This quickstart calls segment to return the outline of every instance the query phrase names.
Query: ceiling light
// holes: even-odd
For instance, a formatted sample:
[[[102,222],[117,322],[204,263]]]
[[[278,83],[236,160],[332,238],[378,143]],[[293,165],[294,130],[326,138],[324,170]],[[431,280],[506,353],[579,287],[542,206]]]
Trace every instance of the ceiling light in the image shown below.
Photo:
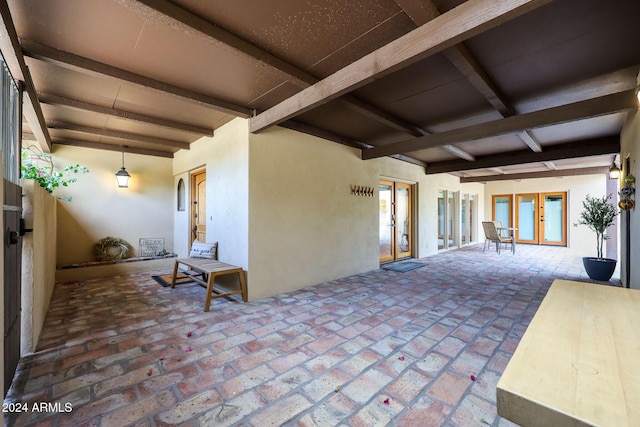
[[[116,175],[117,183],[119,188],[128,188],[128,184],[130,179],[130,175],[126,170],[124,164],[124,150],[125,146],[122,146],[122,168],[114,175]]]

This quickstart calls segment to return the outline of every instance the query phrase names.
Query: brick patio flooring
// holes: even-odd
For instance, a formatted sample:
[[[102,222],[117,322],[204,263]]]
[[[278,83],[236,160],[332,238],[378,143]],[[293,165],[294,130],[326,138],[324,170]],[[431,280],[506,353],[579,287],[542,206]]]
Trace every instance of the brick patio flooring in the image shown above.
[[[150,277],[155,271],[56,285],[37,352],[23,359],[7,401],[27,403],[28,413],[4,415],[12,426],[229,426],[383,426],[505,426],[514,425],[496,415],[495,385],[554,278],[587,281],[580,260],[567,249],[519,245],[517,254],[484,252],[480,244],[418,260],[424,267],[404,273],[376,270],[249,303],[214,300],[210,313],[203,312],[204,289],[193,284],[179,285],[176,289],[162,288]],[[33,404],[50,404],[40,412],[33,410]]]

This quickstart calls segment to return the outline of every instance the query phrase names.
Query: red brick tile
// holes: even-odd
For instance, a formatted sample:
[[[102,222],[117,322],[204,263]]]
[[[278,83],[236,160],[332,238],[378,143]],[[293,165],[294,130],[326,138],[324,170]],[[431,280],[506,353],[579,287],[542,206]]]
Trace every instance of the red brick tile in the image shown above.
[[[307,349],[303,348],[298,348],[288,353],[284,353],[279,356],[272,359],[267,362],[270,367],[279,373],[285,372],[292,368],[305,362],[316,356],[314,353]]]
[[[166,390],[157,394],[151,395],[135,403],[108,413],[102,417],[102,426],[125,426],[139,421],[146,417],[155,413],[168,406],[172,406],[178,401],[174,393],[170,390]]]
[[[272,402],[280,398],[310,380],[312,376],[308,371],[300,367],[296,367],[258,387],[258,388],[268,401]]]
[[[423,396],[407,410],[397,422],[395,426],[402,427],[429,426],[441,426],[445,425],[445,421],[449,415],[451,411],[449,407],[438,401],[435,401],[426,396]]]
[[[385,390],[394,397],[401,400],[404,404],[409,405],[428,385],[432,380],[432,378],[423,374],[416,370],[408,370],[403,374],[392,382]]]
[[[206,412],[212,407],[221,404],[223,401],[222,396],[215,390],[208,390],[181,401],[174,405],[170,409],[160,413],[155,418],[162,423],[169,425],[176,425],[184,423],[196,415]]]
[[[305,384],[302,388],[306,395],[310,397],[313,401],[318,402],[322,400],[327,396],[336,393],[340,393],[345,384],[352,380],[355,377],[338,368],[334,368],[321,375],[318,376],[307,384]]]
[[[282,425],[287,421],[292,419],[307,409],[313,406],[303,395],[296,393],[277,401],[266,407],[249,421],[254,425],[277,426]]]
[[[428,394],[450,405],[455,405],[470,386],[472,382],[470,378],[464,375],[449,372],[445,372],[434,382],[432,384],[428,390]]]

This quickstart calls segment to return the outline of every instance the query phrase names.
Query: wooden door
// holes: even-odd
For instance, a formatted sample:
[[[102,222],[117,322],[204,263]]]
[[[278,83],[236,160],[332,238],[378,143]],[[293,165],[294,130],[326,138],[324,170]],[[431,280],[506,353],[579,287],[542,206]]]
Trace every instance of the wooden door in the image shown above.
[[[412,211],[413,207],[412,202],[412,186],[409,184],[393,182],[394,181],[380,180],[379,185],[379,260],[381,263],[412,256],[413,238]]]
[[[567,192],[550,192],[548,193],[541,193],[539,198],[541,210],[540,213],[540,244],[549,245],[566,246],[567,242],[567,211],[566,202]]]
[[[191,184],[191,236],[190,243],[193,243],[194,240],[198,240],[202,242],[206,242],[206,171],[201,171],[192,175]]]
[[[540,215],[539,197],[538,193],[529,193],[525,194],[517,194],[515,206],[516,208],[516,226],[518,229],[516,232],[516,241],[520,243],[536,244],[540,244],[539,235],[539,213]]]
[[[516,228],[516,242],[521,243],[567,246],[567,192],[547,192],[545,193],[530,193],[516,194]]]
[[[20,358],[21,322],[21,256],[22,246],[19,234],[21,213],[21,187],[4,179],[4,207],[3,212],[4,228],[3,232],[4,248],[4,370],[4,390],[5,396],[12,381]]]

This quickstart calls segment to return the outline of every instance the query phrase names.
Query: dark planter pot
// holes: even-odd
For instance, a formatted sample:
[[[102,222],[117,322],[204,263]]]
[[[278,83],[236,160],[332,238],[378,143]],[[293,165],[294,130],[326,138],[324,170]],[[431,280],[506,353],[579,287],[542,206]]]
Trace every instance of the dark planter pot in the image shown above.
[[[583,257],[583,264],[588,275],[591,279],[599,281],[609,281],[616,267],[616,260],[604,258]]]

